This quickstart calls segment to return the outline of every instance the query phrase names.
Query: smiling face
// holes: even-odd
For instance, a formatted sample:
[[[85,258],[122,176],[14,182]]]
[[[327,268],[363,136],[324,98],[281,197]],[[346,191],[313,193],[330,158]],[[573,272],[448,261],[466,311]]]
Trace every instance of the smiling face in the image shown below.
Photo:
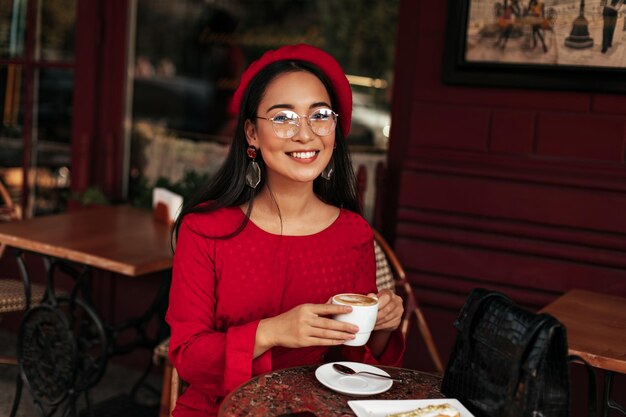
[[[259,118],[255,122],[248,120],[244,126],[248,143],[259,149],[266,165],[267,179],[273,183],[285,180],[311,184],[328,164],[331,158],[335,141],[335,130],[326,136],[315,135],[305,117],[319,109],[331,109],[331,100],[322,82],[314,75],[305,71],[283,73],[270,82],[258,107],[257,116],[271,119],[279,112],[287,110],[297,113],[301,118],[299,130],[292,138],[280,138],[275,133],[271,121]]]

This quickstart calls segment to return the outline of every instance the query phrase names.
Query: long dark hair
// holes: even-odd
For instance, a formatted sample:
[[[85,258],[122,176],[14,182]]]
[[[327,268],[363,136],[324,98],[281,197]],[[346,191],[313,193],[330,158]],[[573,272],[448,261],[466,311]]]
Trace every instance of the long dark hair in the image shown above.
[[[246,152],[248,145],[244,128],[246,120],[256,120],[258,107],[270,82],[283,73],[305,71],[313,74],[323,83],[330,97],[332,107],[337,108],[336,96],[330,82],[324,73],[315,66],[305,61],[295,60],[273,62],[264,68],[252,79],[245,92],[240,106],[237,126],[229,152],[223,164],[207,185],[184,204],[174,226],[174,241],[177,237],[180,227],[185,216],[191,213],[212,212],[224,207],[240,206],[244,203],[249,202],[246,218],[238,228],[228,235],[213,238],[231,238],[244,229],[250,216],[254,198],[262,189],[267,178],[265,165],[261,152],[257,152],[257,161],[261,169],[261,181],[255,189],[247,186],[245,180],[245,172],[249,162]],[[334,171],[330,181],[319,177],[314,180],[313,191],[326,203],[361,214],[361,209],[357,196],[355,177],[346,143],[338,123],[336,129],[335,141],[336,147],[333,151],[332,160],[334,164]]]

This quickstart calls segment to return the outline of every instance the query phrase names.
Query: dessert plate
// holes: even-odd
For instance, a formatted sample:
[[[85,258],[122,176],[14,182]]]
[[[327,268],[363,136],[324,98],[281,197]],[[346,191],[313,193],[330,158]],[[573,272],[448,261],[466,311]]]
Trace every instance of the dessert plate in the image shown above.
[[[315,374],[316,377],[320,383],[333,390],[340,393],[353,396],[367,396],[381,393],[387,391],[393,385],[393,381],[364,374],[356,375],[342,375],[332,368],[333,363],[327,363],[317,368]],[[367,371],[389,376],[389,374],[381,369],[370,365],[354,362],[335,362],[348,366],[356,371]]]
[[[460,417],[474,417],[457,399],[423,399],[421,400],[358,400],[348,401],[349,406],[358,417],[385,417],[390,414],[404,412],[413,410],[431,405],[437,405],[446,403],[450,405],[460,412]]]

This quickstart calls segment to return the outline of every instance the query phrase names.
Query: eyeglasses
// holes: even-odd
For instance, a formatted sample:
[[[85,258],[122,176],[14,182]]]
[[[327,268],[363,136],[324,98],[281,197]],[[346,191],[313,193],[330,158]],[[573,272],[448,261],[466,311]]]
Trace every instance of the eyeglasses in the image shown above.
[[[294,137],[299,131],[301,124],[301,117],[306,118],[308,125],[315,134],[319,136],[328,136],[335,130],[338,114],[327,108],[322,108],[316,110],[309,115],[300,115],[292,111],[287,110],[283,110],[279,112],[271,118],[256,116],[257,118],[271,121],[275,133],[277,137],[286,139]]]

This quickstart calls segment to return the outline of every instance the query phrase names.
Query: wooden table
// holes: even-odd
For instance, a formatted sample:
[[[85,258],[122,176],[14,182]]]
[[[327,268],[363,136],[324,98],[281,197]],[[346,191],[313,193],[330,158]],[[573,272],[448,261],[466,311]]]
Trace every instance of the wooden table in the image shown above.
[[[571,290],[541,310],[554,316],[566,326],[568,339],[569,353],[581,356],[594,367],[607,371],[605,378],[605,401],[606,405],[604,415],[608,415],[609,408],[614,408],[626,414],[626,409],[610,399],[613,377],[615,372],[626,374],[626,299],[624,298],[580,290]]]
[[[170,244],[170,226],[154,221],[152,217],[152,212],[127,206],[106,206],[87,210],[35,218],[18,222],[0,224],[0,242],[12,247],[78,263],[129,276],[135,276],[167,269],[172,266],[172,252]]]
[[[273,417],[284,413],[309,411],[320,417],[347,416],[355,416],[346,401],[357,399],[377,399],[384,400],[445,398],[440,391],[441,377],[409,369],[383,366],[378,366],[395,378],[401,379],[403,382],[394,382],[393,386],[386,392],[368,397],[357,398],[338,393],[323,386],[315,377],[315,371],[319,365],[312,365],[290,368],[272,372],[258,376],[245,383],[230,393],[222,402],[218,415],[222,417]]]
[[[89,391],[103,376],[110,356],[127,352],[139,346],[151,349],[159,342],[147,335],[147,324],[157,315],[161,323],[169,285],[169,271],[172,265],[172,250],[170,244],[170,226],[153,220],[152,212],[126,206],[108,206],[86,210],[42,217],[0,225],[0,242],[17,249],[21,275],[28,293],[30,278],[21,251],[31,252],[43,256],[46,269],[46,294],[42,303],[27,310],[22,320],[18,337],[18,357],[22,378],[18,378],[15,404],[19,404],[22,380],[26,383],[37,406],[47,415],[53,410],[63,407],[62,415],[77,415],[76,404],[78,396]],[[90,272],[92,268],[118,273],[130,277],[161,271],[168,272],[157,294],[137,294],[143,298],[155,298],[149,309],[139,317],[116,324],[104,323],[90,301]],[[61,270],[76,279],[70,295],[58,295],[54,290],[54,277],[57,270]],[[125,344],[120,344],[117,335],[125,333]],[[132,338],[128,338],[128,330],[136,332]]]

